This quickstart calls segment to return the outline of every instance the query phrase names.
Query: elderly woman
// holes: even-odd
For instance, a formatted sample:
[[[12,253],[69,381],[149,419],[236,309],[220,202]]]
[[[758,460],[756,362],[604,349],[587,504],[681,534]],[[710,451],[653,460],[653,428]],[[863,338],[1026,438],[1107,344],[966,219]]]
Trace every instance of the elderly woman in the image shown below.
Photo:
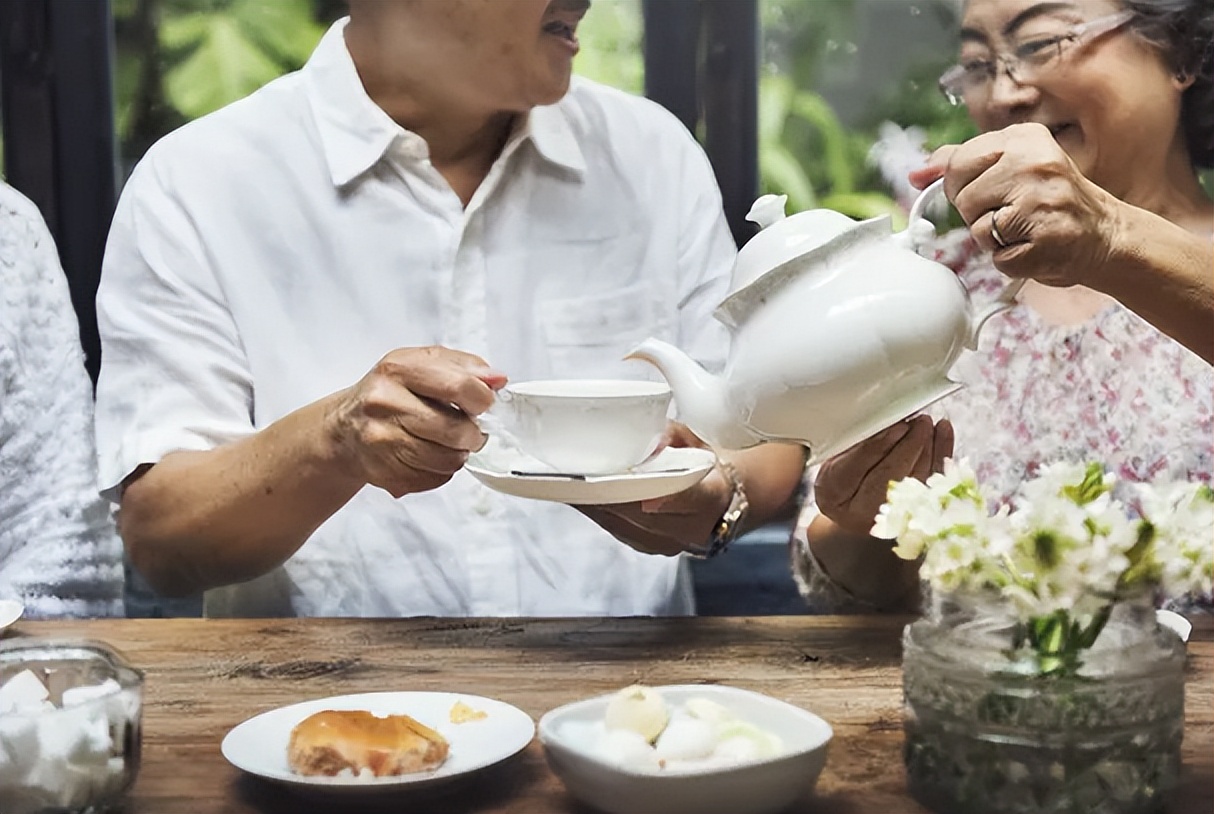
[[[53,241],[34,204],[0,182],[0,599],[19,599],[31,617],[122,616],[122,549],[107,506],[97,492],[92,427],[92,389],[85,367],[76,318]]]
[[[1040,464],[1058,460],[1101,460],[1127,483],[1166,476],[1210,482],[1214,465],[1214,247],[1214,204],[1199,184],[1198,168],[1214,166],[1214,9],[1209,0],[968,0],[964,6],[960,61],[940,82],[953,102],[965,105],[983,134],[963,145],[940,149],[911,180],[919,187],[943,175],[947,194],[970,227],[964,241],[945,239],[940,258],[951,261],[977,302],[994,298],[1008,275],[1028,278],[1016,308],[987,324],[977,353],[965,355],[952,373],[969,386],[940,403],[934,413],[901,423],[820,466],[793,537],[793,561],[804,594],[817,612],[902,608],[916,603],[918,567],[891,554],[891,542],[867,535],[890,481],[912,476],[924,479],[950,455],[967,458],[1004,502]]]

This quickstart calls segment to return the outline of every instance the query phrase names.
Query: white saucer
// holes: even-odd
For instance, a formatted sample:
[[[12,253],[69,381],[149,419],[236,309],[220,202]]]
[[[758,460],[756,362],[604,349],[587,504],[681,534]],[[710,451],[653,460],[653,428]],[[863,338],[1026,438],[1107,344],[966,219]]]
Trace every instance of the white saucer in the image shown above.
[[[526,713],[504,702],[473,695],[438,692],[382,692],[329,697],[282,707],[258,715],[231,729],[220,746],[224,757],[236,767],[251,774],[307,792],[355,796],[416,789],[448,782],[505,760],[525,748],[534,737],[535,723]],[[290,770],[287,760],[287,746],[292,729],[311,714],[326,710],[366,710],[378,715],[406,714],[444,735],[451,747],[447,760],[434,771],[380,778],[326,777],[299,776]],[[487,714],[485,718],[458,724],[450,722],[451,708],[457,701]]]
[[[650,500],[684,491],[702,480],[715,464],[716,456],[711,450],[696,448],[666,448],[651,459],[624,473],[573,478],[568,476],[535,474],[517,475],[500,458],[490,463],[473,455],[465,468],[482,483],[497,491],[518,497],[576,505],[602,505]]]
[[[20,601],[14,600],[0,600],[0,632],[2,632],[21,618],[24,613],[25,607]]]

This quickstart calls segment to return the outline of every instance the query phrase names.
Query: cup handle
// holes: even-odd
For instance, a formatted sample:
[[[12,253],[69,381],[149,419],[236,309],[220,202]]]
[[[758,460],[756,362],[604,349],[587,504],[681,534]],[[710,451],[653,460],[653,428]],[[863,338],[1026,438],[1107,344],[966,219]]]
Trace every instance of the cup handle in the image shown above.
[[[934,234],[934,228],[929,231],[930,223],[924,216],[925,211],[935,198],[944,198],[944,178],[939,178],[921,191],[913,203],[908,218],[908,226],[905,233],[911,248],[917,252],[930,240],[930,236]],[[1011,308],[1016,304],[1016,298],[1027,280],[1014,278],[1004,285],[999,294],[992,302],[976,314],[972,319],[966,347],[972,350],[976,349],[980,330],[990,318]]]

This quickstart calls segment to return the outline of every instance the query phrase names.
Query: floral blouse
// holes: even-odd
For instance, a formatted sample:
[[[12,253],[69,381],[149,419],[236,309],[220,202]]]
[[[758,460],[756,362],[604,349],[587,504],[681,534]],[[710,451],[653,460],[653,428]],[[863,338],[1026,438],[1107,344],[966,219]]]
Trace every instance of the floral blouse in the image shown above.
[[[1214,368],[1123,306],[1115,303],[1085,322],[1071,325],[1052,325],[1031,308],[1020,304],[990,319],[981,332],[978,351],[965,351],[949,375],[966,386],[927,410],[936,419],[947,417],[956,428],[955,458],[967,458],[980,479],[1003,502],[1009,502],[1022,481],[1035,475],[1039,466],[1061,460],[1104,463],[1120,480],[1115,495],[1128,503],[1132,501],[1131,483],[1167,478],[1211,482],[1214,478]],[[815,612],[845,612],[858,609],[856,602],[822,572],[805,542],[805,528],[817,513],[810,494],[792,539],[793,563],[803,593]],[[993,300],[1007,280],[962,231],[941,239],[936,258],[957,270],[977,308]]]

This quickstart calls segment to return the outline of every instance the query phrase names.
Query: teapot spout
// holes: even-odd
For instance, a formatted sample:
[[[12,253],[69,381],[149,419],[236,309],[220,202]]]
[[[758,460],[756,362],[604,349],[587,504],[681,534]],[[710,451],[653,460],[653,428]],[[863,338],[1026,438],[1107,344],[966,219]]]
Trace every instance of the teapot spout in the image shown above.
[[[679,420],[715,449],[741,449],[757,445],[765,439],[746,428],[732,406],[727,384],[723,379],[710,373],[683,351],[663,341],[649,338],[632,350],[625,358],[645,360],[657,367],[671,387],[677,408]]]

